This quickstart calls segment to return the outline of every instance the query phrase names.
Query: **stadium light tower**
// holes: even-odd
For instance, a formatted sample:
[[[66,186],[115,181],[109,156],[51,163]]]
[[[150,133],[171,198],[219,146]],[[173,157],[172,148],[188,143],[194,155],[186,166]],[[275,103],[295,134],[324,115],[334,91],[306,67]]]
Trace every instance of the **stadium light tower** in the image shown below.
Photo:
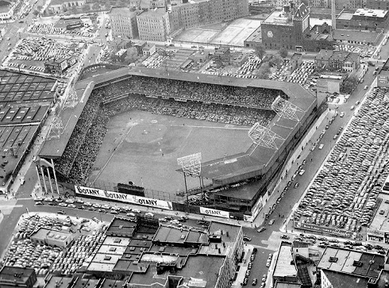
[[[259,146],[277,150],[279,148],[277,145],[276,141],[277,139],[283,141],[284,139],[274,132],[272,131],[268,128],[261,125],[257,122],[252,126],[248,132],[248,135],[252,142]]]
[[[183,173],[184,177],[185,189],[187,201],[187,206],[189,205],[188,192],[186,177],[188,176],[195,177],[199,177],[200,181],[200,187],[202,191],[201,178],[200,179],[201,170],[201,161],[202,157],[201,152],[178,158],[177,159],[177,164],[181,166]]]
[[[64,128],[62,121],[59,117],[55,116],[54,118],[48,134],[48,140],[52,139],[53,138],[58,139],[63,132]]]
[[[279,96],[278,96],[274,101],[271,106],[272,110],[274,110],[280,117],[291,120],[298,121],[300,120],[298,114],[297,116],[296,112],[303,112],[303,110],[297,106]]]

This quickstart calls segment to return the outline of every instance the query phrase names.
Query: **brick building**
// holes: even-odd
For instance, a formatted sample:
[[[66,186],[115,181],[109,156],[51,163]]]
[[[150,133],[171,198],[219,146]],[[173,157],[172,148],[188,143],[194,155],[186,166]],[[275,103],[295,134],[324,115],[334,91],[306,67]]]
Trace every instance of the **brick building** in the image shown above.
[[[20,288],[32,288],[37,281],[37,277],[34,269],[30,268],[24,268],[18,267],[6,266],[1,269],[0,274],[0,287],[3,288],[19,287]]]
[[[126,39],[129,38],[133,39],[138,37],[138,32],[136,14],[135,12],[130,11],[130,9],[126,7],[119,8],[112,8],[110,14],[111,21],[112,35],[115,39],[118,35]]]
[[[184,1],[181,3],[172,3],[170,10],[170,18],[172,30],[173,31],[183,28],[190,28],[217,22],[229,21],[249,15],[249,5],[247,0],[214,0],[206,1],[202,0],[192,2]]]
[[[360,31],[364,30],[367,31],[375,31],[382,30],[388,27],[389,21],[389,15],[387,10],[377,10],[361,8],[354,11],[342,11],[339,15],[336,20],[336,25],[337,29],[359,30]]]
[[[171,32],[171,30],[168,12],[163,8],[158,8],[156,9],[147,11],[137,16],[137,23],[139,35],[139,39],[147,41],[166,41],[168,36]]]

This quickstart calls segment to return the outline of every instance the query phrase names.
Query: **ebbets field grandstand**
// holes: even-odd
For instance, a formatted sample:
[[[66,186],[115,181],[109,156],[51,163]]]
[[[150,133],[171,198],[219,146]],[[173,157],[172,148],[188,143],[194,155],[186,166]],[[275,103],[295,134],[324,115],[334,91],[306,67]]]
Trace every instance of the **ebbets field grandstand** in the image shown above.
[[[78,168],[82,164],[94,159],[87,152],[91,145],[84,140],[90,138],[89,133],[95,133],[93,139],[105,136],[98,133],[100,123],[106,123],[106,116],[98,116],[101,109],[105,109],[106,115],[112,115],[111,111],[123,109],[123,102],[134,97],[144,107],[154,100],[175,102],[181,105],[201,102],[198,95],[191,95],[194,86],[204,85],[216,95],[223,94],[219,91],[239,91],[240,95],[253,94],[258,97],[265,93],[287,100],[293,109],[283,114],[278,111],[277,115],[270,107],[256,107],[254,103],[245,108],[272,116],[265,136],[261,138],[261,144],[253,143],[247,151],[202,163],[200,178],[211,180],[212,184],[203,188],[204,196],[201,202],[189,207],[190,211],[205,214],[216,214],[221,217],[233,217],[249,220],[256,216],[262,205],[266,202],[283,166],[296,145],[317,116],[317,102],[314,96],[298,84],[265,80],[222,77],[199,74],[160,71],[144,68],[133,69],[126,67],[103,73],[78,81],[75,85],[77,105],[63,110],[59,117],[61,130],[56,137],[49,137],[39,155],[47,159],[54,159],[56,170],[60,174],[63,181],[72,182],[76,185],[76,193],[89,196],[169,209],[185,210],[189,208],[182,203],[154,205],[149,198],[132,195],[124,196],[117,192],[86,186],[82,176],[91,170]],[[93,91],[100,89],[113,90],[114,85],[119,85],[125,82],[130,91],[118,94],[110,93],[90,97]],[[227,108],[245,106],[246,104],[233,103],[227,99],[225,103],[209,100],[200,105],[222,105]],[[168,96],[159,94],[159,90],[150,93],[150,89],[156,83],[167,89],[171,89]],[[143,93],[132,91],[138,83],[142,83]],[[82,161],[75,162],[75,157],[81,157]],[[79,123],[88,123],[86,128]],[[82,111],[88,108],[88,114]],[[184,91],[177,91],[178,87]],[[95,129],[89,129],[95,125]],[[192,195],[197,191],[191,191]]]

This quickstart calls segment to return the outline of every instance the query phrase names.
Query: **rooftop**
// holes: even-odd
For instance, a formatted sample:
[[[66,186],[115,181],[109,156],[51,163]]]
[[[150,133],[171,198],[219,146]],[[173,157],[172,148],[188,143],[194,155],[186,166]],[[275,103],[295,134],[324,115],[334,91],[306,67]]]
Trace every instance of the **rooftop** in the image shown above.
[[[297,277],[297,269],[293,263],[292,248],[291,250],[292,246],[291,243],[282,241],[280,246],[276,264],[275,269],[273,275],[275,277]]]
[[[135,231],[137,224],[138,223],[124,219],[116,218],[116,216],[107,230],[105,235],[116,236],[121,236],[132,237]]]
[[[98,253],[96,253],[93,259],[90,263],[87,269],[89,271],[103,271],[112,272],[117,263],[121,257],[120,255],[109,255]]]
[[[101,279],[93,279],[78,277],[72,287],[73,288],[86,288],[84,287],[93,288],[98,287],[99,282],[100,284]]]
[[[68,288],[70,283],[72,282],[73,277],[67,276],[55,276],[51,275],[50,277],[49,275],[48,281],[44,287],[45,288]]]
[[[360,31],[336,29],[333,34],[333,36],[334,40],[339,41],[347,40],[352,41],[362,42],[369,43],[374,43],[380,39],[381,35],[382,34],[371,31],[367,32]]]
[[[163,243],[186,244],[190,245],[191,244],[198,244],[198,245],[207,243],[208,239],[207,234],[196,230],[186,229],[179,228],[175,226],[160,225],[160,226],[154,237],[153,241],[156,242]]]
[[[263,21],[262,25],[263,24],[276,25],[289,26],[293,26],[293,23],[291,19],[288,15],[288,14],[283,11],[277,10],[273,12]]]
[[[5,70],[0,70],[0,102],[30,101],[51,102],[54,100],[54,86],[57,80],[49,78],[22,73],[12,72]]]
[[[25,283],[30,276],[31,278],[31,275],[35,274],[35,270],[31,268],[24,268],[8,266],[4,266],[0,271],[0,283],[10,282],[15,283]],[[15,277],[16,274],[19,277]]]
[[[139,19],[146,18],[154,18],[159,19],[163,16],[167,15],[168,12],[163,8],[155,8],[157,9],[152,9],[142,13],[137,16],[137,18],[141,18]]]
[[[100,288],[119,288],[126,287],[125,282],[125,281],[120,280],[104,279],[103,283],[101,284]]]
[[[112,8],[109,14],[111,16],[129,16],[133,14],[135,14],[135,12],[133,12],[127,7],[122,7],[118,8],[114,7],[115,8]]]
[[[258,27],[253,33],[248,36],[245,41],[248,42],[252,41],[255,42],[261,42],[262,36],[261,31],[261,27]]]
[[[6,183],[26,151],[27,148],[36,134],[38,130],[39,126],[38,124],[27,124],[21,125],[9,124],[6,126],[0,126],[0,186]]]
[[[184,282],[188,282],[190,281],[189,277],[196,279],[201,279],[206,282],[205,288],[211,288],[216,287],[216,284],[221,267],[225,264],[225,256],[215,256],[217,255],[212,256],[190,255],[185,265],[182,270],[178,270],[176,274],[177,276],[181,276],[185,278]]]
[[[362,277],[377,278],[384,265],[385,256],[372,253],[360,252],[337,248],[327,247],[324,252],[317,267],[319,268],[342,273],[360,276]]]
[[[355,276],[349,275],[347,275],[340,273],[328,270],[322,270],[322,271],[333,286],[333,287],[352,288],[364,288],[368,287],[368,278],[363,278]]]
[[[0,0],[0,13],[8,12],[11,7],[11,6],[10,2],[6,1],[4,1]]]
[[[119,259],[116,264],[114,268],[114,270],[120,271],[131,272],[142,273],[146,272],[149,266],[149,264],[147,263],[138,263],[134,261],[123,259]]]
[[[278,282],[278,280],[275,284],[274,288],[301,288],[301,284],[299,283],[294,283]]]
[[[104,241],[102,245],[107,245],[118,246],[127,247],[131,240],[132,239],[130,239],[126,237],[115,237],[107,236]]]
[[[44,228],[40,228],[40,229],[31,235],[30,237],[32,237],[36,239],[52,239],[64,241],[70,237],[74,236],[70,233],[65,231],[55,231],[48,229]]]
[[[375,9],[360,8],[355,11],[354,16],[358,16],[373,17],[381,18],[385,17],[388,12],[387,10]]]
[[[353,16],[353,13],[351,12],[344,11],[336,18],[339,20],[351,20]]]
[[[231,243],[235,243],[236,239],[237,239],[238,235],[242,228],[241,226],[231,224],[227,224],[220,222],[216,222],[212,221],[209,227],[209,230],[210,234],[219,235],[221,236],[222,240],[222,242]]]

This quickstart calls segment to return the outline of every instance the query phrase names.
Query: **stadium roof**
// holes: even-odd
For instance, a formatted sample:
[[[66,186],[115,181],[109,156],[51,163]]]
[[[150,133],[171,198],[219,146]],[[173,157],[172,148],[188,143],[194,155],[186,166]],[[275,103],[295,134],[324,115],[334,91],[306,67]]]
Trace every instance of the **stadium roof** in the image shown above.
[[[78,119],[84,108],[94,87],[94,82],[89,80],[83,80],[76,83],[75,89],[77,96],[79,100],[78,104],[72,108],[70,107],[62,109],[60,113],[59,118],[63,125],[63,130],[59,138],[55,138],[47,139],[46,140],[39,154],[42,157],[52,158],[56,158],[61,157],[63,153],[71,136]]]
[[[5,70],[0,70],[0,102],[31,101],[40,102],[45,101],[52,102],[54,99],[54,87],[57,80],[51,78],[47,78],[39,76],[26,74],[18,72],[13,72]]]

